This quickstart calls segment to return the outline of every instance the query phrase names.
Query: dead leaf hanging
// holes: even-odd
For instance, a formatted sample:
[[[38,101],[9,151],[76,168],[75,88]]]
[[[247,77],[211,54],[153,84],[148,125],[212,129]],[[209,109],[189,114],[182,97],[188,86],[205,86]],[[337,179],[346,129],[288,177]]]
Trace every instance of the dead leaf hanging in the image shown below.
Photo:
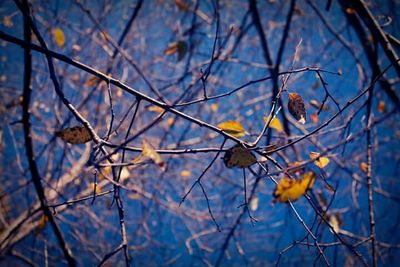
[[[296,93],[289,93],[288,109],[291,115],[299,122],[303,124],[305,124],[306,120],[306,112],[304,102],[302,97]]]
[[[61,131],[56,132],[56,136],[60,137],[63,140],[68,143],[75,144],[82,144],[88,142],[92,140],[92,136],[91,136],[89,131],[86,127],[80,126],[74,126],[76,127],[67,128]]]
[[[238,144],[226,151],[224,156],[223,159],[226,166],[226,167],[231,168],[237,167],[240,168],[246,168],[256,163],[258,161],[257,160],[253,153],[248,149],[239,144]]]

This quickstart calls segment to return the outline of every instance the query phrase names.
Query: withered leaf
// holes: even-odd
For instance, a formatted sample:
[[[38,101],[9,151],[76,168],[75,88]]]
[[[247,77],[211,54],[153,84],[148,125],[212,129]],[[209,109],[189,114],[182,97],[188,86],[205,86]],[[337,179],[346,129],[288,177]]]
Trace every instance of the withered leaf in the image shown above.
[[[303,124],[305,124],[306,120],[306,112],[304,102],[302,97],[296,93],[289,93],[288,109],[291,115],[299,122]]]
[[[68,143],[75,144],[82,144],[88,142],[92,140],[92,136],[90,135],[89,131],[86,127],[80,126],[77,126],[73,127],[64,129],[61,131],[56,132],[56,136],[60,137],[63,140]]]
[[[248,149],[239,144],[238,144],[226,151],[224,156],[223,159],[226,166],[226,167],[231,168],[237,167],[240,168],[246,168],[252,165],[257,162],[257,160],[254,154]]]

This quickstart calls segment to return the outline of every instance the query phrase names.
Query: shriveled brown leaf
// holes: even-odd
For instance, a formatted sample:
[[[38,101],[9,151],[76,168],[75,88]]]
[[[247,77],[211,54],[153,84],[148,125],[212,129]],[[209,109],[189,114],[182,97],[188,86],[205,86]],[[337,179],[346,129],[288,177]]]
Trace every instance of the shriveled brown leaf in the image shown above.
[[[299,122],[303,124],[305,124],[306,120],[306,112],[304,103],[303,99],[299,94],[295,93],[289,93],[288,108],[289,111],[294,118]]]

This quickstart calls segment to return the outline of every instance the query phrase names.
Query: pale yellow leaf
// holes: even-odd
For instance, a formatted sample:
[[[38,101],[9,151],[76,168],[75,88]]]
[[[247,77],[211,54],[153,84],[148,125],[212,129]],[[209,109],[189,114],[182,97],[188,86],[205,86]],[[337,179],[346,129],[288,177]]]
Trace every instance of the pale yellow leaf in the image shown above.
[[[340,229],[340,221],[336,214],[333,214],[329,216],[329,223],[333,229],[335,233],[338,233]]]
[[[160,166],[161,169],[165,170],[165,163],[162,159],[159,153],[144,139],[142,139],[142,157],[150,159],[155,163]]]
[[[239,138],[245,136],[246,132],[242,125],[239,122],[230,120],[218,124],[217,127],[222,130],[226,133],[232,136]]]
[[[254,197],[250,202],[250,208],[252,211],[256,211],[258,209],[259,199],[258,197]]]
[[[278,131],[279,132],[283,132],[284,130],[282,125],[280,121],[277,117],[273,117],[275,118],[272,118],[271,123],[270,121],[269,127],[274,129]],[[269,120],[269,116],[265,116],[264,119],[264,123],[267,123]]]

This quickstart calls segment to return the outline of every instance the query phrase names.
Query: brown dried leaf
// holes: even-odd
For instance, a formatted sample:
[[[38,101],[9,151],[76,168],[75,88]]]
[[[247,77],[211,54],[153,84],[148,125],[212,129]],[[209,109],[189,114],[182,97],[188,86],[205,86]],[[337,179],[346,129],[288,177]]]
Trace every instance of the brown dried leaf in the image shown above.
[[[75,144],[82,144],[88,142],[92,140],[92,136],[91,136],[89,131],[86,127],[82,126],[77,126],[73,127],[64,129],[61,131],[56,132],[56,136],[60,137],[63,140],[68,143]]]
[[[299,122],[303,124],[305,124],[306,120],[306,112],[304,102],[302,97],[296,93],[289,93],[288,109],[292,116]]]
[[[253,153],[248,149],[239,144],[238,144],[226,151],[224,156],[223,159],[226,166],[226,167],[231,168],[235,167],[242,168],[246,168],[252,165],[257,162],[257,160]]]

